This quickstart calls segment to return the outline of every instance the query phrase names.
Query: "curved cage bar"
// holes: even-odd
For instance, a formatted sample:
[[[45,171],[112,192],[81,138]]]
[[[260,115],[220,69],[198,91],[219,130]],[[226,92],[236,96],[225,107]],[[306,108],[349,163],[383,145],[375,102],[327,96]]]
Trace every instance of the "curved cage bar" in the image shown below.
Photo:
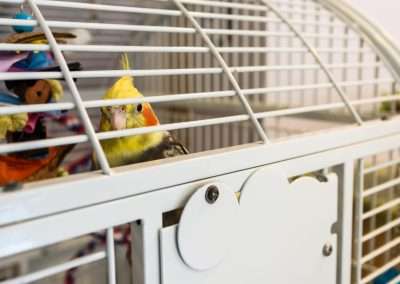
[[[267,242],[249,241],[246,237],[235,245],[235,252],[247,253],[241,244],[258,245],[260,252],[268,246],[270,251],[286,243],[281,256],[293,272],[313,270],[314,278],[307,278],[306,283],[397,283],[400,272],[399,243],[400,194],[399,163],[400,134],[399,111],[400,50],[386,33],[342,0],[122,0],[113,1],[0,0],[0,135],[0,181],[0,221],[0,283],[157,283],[226,283],[243,283],[254,278],[244,279],[237,266],[229,276],[212,269],[204,271],[192,268],[180,249],[179,231],[187,215],[180,219],[196,194],[205,188],[220,190],[214,198],[226,198],[225,188],[234,193],[240,210],[245,206],[247,189],[264,170],[267,178],[258,182],[271,202],[258,208],[259,198],[252,199],[259,215],[235,219],[255,237],[269,231]],[[283,283],[288,275],[278,259],[258,255],[258,248],[248,259],[261,267],[266,258],[273,268],[262,282]],[[29,103],[32,88],[46,83],[54,97]],[[149,157],[159,148],[142,146],[158,135],[167,143],[163,156]],[[275,199],[287,186],[301,192],[294,201],[287,194],[280,205]],[[21,161],[32,167],[46,164],[19,181],[19,174],[26,173],[23,166],[11,171]],[[199,256],[208,251],[215,243],[205,243],[192,248]],[[205,217],[215,201],[207,195],[207,206],[199,209],[199,216]],[[52,61],[44,67],[31,67],[31,58]],[[324,195],[307,193],[317,186],[333,189]],[[126,78],[132,86],[116,92],[120,78]],[[122,160],[127,156],[136,158],[114,165],[113,152]],[[298,229],[299,224],[311,230],[305,237]],[[311,268],[306,265],[315,252],[318,257]],[[309,249],[306,253],[290,255],[292,245],[294,250]],[[125,115],[124,126],[115,114],[121,111]],[[286,230],[293,230],[293,239],[286,241]],[[55,149],[61,154],[46,163]],[[314,240],[301,248],[292,244]],[[19,128],[13,119],[22,119],[25,124]],[[124,143],[131,137],[140,138],[134,143]],[[116,141],[117,147],[110,149],[108,141]],[[204,223],[193,221],[193,230]],[[278,229],[276,219],[286,220]],[[324,239],[317,238],[324,227],[330,228],[322,233]],[[308,212],[312,222],[303,222]],[[282,271],[281,278],[273,271]],[[330,224],[321,223],[325,217]]]

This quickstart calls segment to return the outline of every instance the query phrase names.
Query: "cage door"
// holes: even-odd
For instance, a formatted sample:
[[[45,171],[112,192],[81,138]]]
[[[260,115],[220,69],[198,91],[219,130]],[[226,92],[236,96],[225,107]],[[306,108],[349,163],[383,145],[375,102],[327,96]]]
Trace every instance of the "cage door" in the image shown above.
[[[302,177],[290,183],[281,169],[267,167],[254,172],[243,186],[238,201],[238,211],[233,211],[232,198],[226,198],[222,201],[207,205],[207,194],[195,194],[188,200],[179,225],[165,228],[161,231],[161,249],[162,283],[166,284],[189,283],[195,284],[200,283],[316,283],[332,284],[336,283],[336,264],[337,238],[332,229],[337,220],[338,179],[335,174],[328,175],[326,181],[321,182],[311,177]],[[183,229],[193,246],[189,251],[184,247],[187,243],[180,238],[180,233]],[[226,251],[219,249],[221,261],[217,262],[215,248],[219,246],[226,246],[227,242],[230,248]],[[220,232],[214,239],[209,237],[214,233],[206,229],[208,222],[212,224],[209,229],[216,228]],[[236,198],[236,194],[223,187],[219,187],[224,196],[231,194]],[[226,216],[224,210],[230,210],[233,220]],[[233,230],[225,222],[234,222]],[[202,266],[195,266],[200,258]],[[188,224],[187,219],[191,217],[193,222]],[[216,211],[214,206],[222,206]],[[215,222],[220,222],[221,230]],[[205,223],[204,218],[210,218]]]

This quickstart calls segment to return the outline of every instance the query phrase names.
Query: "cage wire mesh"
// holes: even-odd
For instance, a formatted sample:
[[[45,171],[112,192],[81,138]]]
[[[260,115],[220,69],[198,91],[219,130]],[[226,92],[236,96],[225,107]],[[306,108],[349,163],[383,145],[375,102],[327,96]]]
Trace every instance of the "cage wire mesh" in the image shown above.
[[[397,114],[398,84],[383,60],[362,34],[325,7],[322,1],[275,0],[271,1],[228,1],[178,0],[211,41],[209,46],[191,21],[173,1],[116,1],[88,0],[79,2],[35,0],[26,2],[17,0],[0,0],[0,35],[5,37],[11,33],[10,25],[35,25],[38,32],[46,25],[54,32],[70,32],[82,37],[58,46],[68,62],[80,62],[84,70],[68,72],[73,78],[94,129],[98,129],[101,112],[99,107],[107,105],[101,98],[117,77],[128,74],[133,76],[137,87],[153,105],[163,128],[168,130],[193,153],[219,149],[261,141],[251,119],[252,114],[246,112],[235,88],[227,74],[231,74],[258,121],[271,141],[276,141],[307,133],[346,126],[356,122],[345,101],[351,105],[364,122]],[[357,241],[363,240],[354,256],[355,274],[359,273],[358,283],[371,283],[390,268],[399,266],[399,231],[398,150],[363,159],[359,168],[361,195],[354,201],[359,204],[362,221],[359,225]],[[41,262],[50,255],[63,255],[61,263],[71,259],[71,255],[66,256],[53,248],[17,257],[15,262],[5,260],[0,280],[31,273],[39,283],[62,283],[64,277],[38,281],[45,276],[65,272],[75,265],[60,266],[52,272],[43,275],[34,273],[52,264]],[[66,130],[57,123],[48,122],[48,137],[63,139],[62,143],[73,144],[81,142],[64,160],[63,165],[68,165],[86,156],[92,156],[92,144],[82,133],[78,134]],[[62,79],[67,73],[57,72],[0,73],[0,81],[45,78]],[[50,106],[58,110],[66,109],[78,119],[80,114],[73,99],[70,83],[62,82],[66,93],[61,101]],[[36,5],[46,21],[41,22],[34,13],[33,22],[12,19],[22,2],[27,9]],[[5,106],[1,114],[35,111],[49,111],[49,105],[15,107]],[[35,143],[27,142],[15,146],[11,143],[0,145],[1,154],[38,147]],[[37,46],[1,43],[0,51],[36,51]],[[133,70],[121,70],[119,59],[122,52],[128,52]],[[303,40],[315,50],[326,68],[334,79],[334,85]],[[224,69],[213,53],[213,46],[229,68]],[[69,242],[67,253],[82,246],[74,240]],[[285,23],[265,2],[275,7],[290,24]],[[104,252],[88,262],[105,258]],[[53,45],[42,50],[55,50]],[[293,27],[300,33],[300,37],[293,32]],[[27,263],[20,259],[33,259]],[[338,89],[346,96],[341,98]]]
[[[358,221],[356,222],[355,231],[356,244],[354,248],[354,257],[356,261],[356,272],[354,276],[355,281],[362,283],[369,283],[381,278],[383,273],[393,273],[394,269],[398,267],[399,257],[399,242],[400,238],[399,223],[400,218],[399,215],[400,210],[398,180],[398,158],[399,152],[397,148],[389,151],[370,156],[360,160],[360,168],[356,201],[356,214]],[[390,283],[396,283],[397,279],[392,279]]]

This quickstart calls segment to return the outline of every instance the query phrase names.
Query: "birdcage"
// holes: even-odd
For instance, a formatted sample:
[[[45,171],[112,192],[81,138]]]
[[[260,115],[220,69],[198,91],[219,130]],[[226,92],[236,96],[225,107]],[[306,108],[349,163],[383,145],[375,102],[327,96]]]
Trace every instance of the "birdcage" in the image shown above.
[[[0,196],[0,283],[143,283],[147,284],[210,283],[388,283],[400,283],[400,121],[397,115],[399,110],[400,50],[386,33],[342,0],[84,0],[0,0],[0,81],[0,127],[4,135],[0,149],[3,184]],[[187,149],[190,154],[112,166],[103,143],[128,137],[141,137],[167,131]],[[139,112],[146,103],[151,103],[160,123],[109,130],[101,129],[104,110],[131,106]],[[117,79],[124,76],[131,77],[143,97],[102,98]],[[130,68],[121,68],[120,58],[125,53],[130,58]],[[121,147],[122,154],[140,150],[139,146],[134,149]]]

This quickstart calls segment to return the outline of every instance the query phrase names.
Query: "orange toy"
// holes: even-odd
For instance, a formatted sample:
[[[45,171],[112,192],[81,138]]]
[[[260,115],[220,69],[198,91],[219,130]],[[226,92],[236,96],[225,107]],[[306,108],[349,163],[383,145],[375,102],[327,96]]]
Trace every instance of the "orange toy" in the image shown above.
[[[25,159],[10,155],[11,156],[0,156],[0,187],[15,182],[22,182],[35,181],[47,178],[56,177],[58,173],[58,168],[64,158],[72,149],[75,145],[69,145],[67,146],[53,147],[49,149],[49,153],[44,159]]]

